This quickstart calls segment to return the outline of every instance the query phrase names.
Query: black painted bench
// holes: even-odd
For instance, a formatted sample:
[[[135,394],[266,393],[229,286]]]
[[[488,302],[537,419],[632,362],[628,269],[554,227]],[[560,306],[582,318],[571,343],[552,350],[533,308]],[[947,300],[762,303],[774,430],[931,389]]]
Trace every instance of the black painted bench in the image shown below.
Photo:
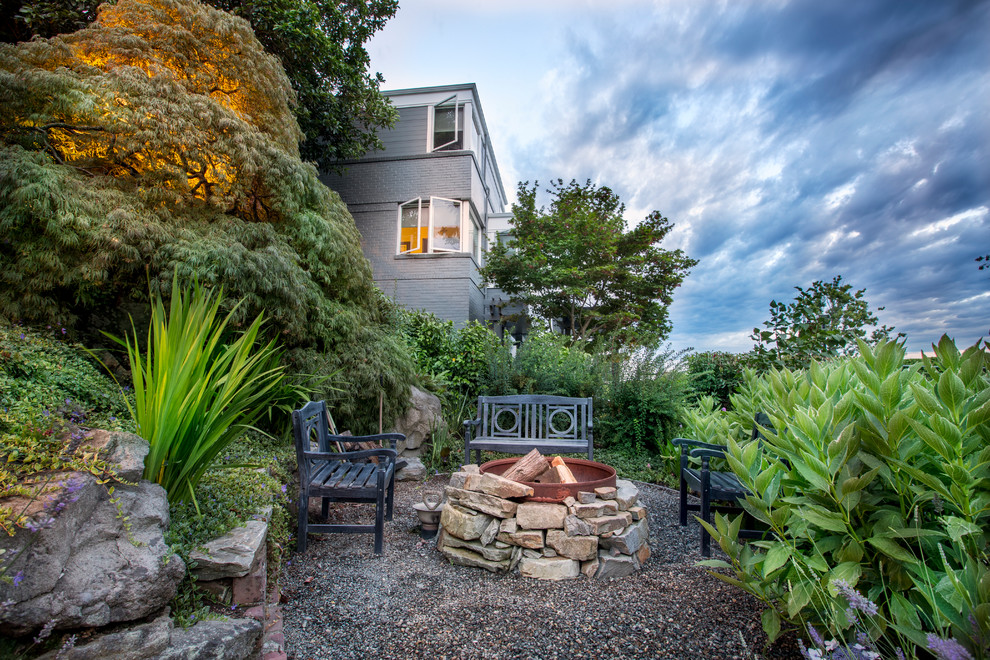
[[[588,459],[593,461],[593,399],[542,395],[479,396],[477,418],[464,421],[465,439],[464,461],[469,464],[471,450],[475,450],[478,464],[483,450],[520,454],[525,454],[535,448],[544,453],[586,453]]]

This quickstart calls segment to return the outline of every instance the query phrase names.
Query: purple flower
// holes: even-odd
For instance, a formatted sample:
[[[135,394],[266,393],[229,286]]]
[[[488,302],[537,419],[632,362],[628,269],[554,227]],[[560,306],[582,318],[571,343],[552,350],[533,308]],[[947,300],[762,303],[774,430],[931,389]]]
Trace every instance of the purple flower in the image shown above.
[[[928,649],[932,651],[939,660],[974,660],[972,654],[958,642],[954,638],[942,639],[930,632],[927,636]]]
[[[824,646],[824,642],[822,638],[818,632],[813,626],[809,624],[808,629],[809,636],[814,645],[819,648]]]
[[[846,598],[849,604],[849,609],[847,609],[847,615],[853,614],[850,622],[854,623],[857,618],[854,611],[858,611],[869,616],[875,616],[878,612],[877,605],[862,595],[848,584],[845,580],[840,579],[833,582],[836,587]]]
[[[22,581],[24,577],[23,569],[13,576],[12,580],[13,586],[18,586]]]
[[[61,331],[64,336],[67,332],[65,328],[62,328]]]
[[[25,334],[23,333],[20,334],[20,339],[25,339]]]
[[[281,487],[281,491],[284,495],[287,491],[287,487],[284,483]]]

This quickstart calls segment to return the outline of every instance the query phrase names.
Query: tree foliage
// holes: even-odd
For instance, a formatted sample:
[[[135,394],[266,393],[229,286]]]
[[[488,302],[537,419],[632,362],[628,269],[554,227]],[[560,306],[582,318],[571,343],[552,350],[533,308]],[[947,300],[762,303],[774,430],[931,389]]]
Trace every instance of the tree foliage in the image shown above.
[[[318,162],[322,168],[329,168],[336,159],[356,158],[370,150],[382,147],[374,129],[393,125],[396,112],[378,90],[383,76],[367,73],[370,60],[364,45],[395,13],[398,7],[397,0],[233,0],[206,0],[207,4],[246,19],[264,48],[279,59],[288,76],[298,101],[293,110],[306,141],[301,145],[304,158]],[[80,29],[96,20],[100,0],[4,0],[1,13],[5,27],[0,32],[0,40],[10,43],[29,40],[33,36],[48,38]],[[99,19],[105,22],[108,14],[104,10]]]
[[[145,300],[147,290],[167,296],[173,272],[211,286],[222,285],[230,299],[246,299],[233,318],[236,325],[265,312],[297,372],[320,374],[342,367],[352,383],[335,411],[343,423],[371,429],[371,419],[359,419],[362,409],[377,410],[378,393],[384,393],[387,414],[401,413],[413,372],[400,335],[388,325],[389,307],[375,287],[352,219],[337,195],[319,183],[317,169],[299,159],[298,128],[289,107],[293,91],[277,59],[265,52],[245,20],[188,0],[123,0],[102,8],[99,21],[75,33],[0,48],[0,310],[8,318],[87,329],[105,326],[119,334],[122,312]]]
[[[770,301],[770,319],[763,323],[764,329],[754,328],[751,337],[756,343],[749,359],[753,366],[761,370],[771,367],[801,368],[808,366],[812,359],[821,360],[843,355],[854,354],[857,350],[857,339],[867,339],[867,327],[876,325],[878,321],[864,298],[865,288],[852,292],[852,285],[842,283],[842,276],[837,276],[830,282],[817,280],[808,288],[795,287],[798,294],[791,303]],[[871,343],[890,338],[893,328],[883,325],[872,330],[869,338]]]
[[[665,250],[659,246],[673,225],[656,210],[628,231],[623,215],[625,208],[616,194],[607,187],[573,181],[566,185],[558,178],[547,191],[553,196],[549,208],[536,206],[537,184],[519,183],[517,202],[512,208],[513,242],[496,245],[489,253],[484,275],[516,300],[529,305],[538,318],[562,321],[574,340],[607,341],[621,345],[648,343],[666,336],[670,329],[667,312],[674,290],[697,262],[677,250]]]

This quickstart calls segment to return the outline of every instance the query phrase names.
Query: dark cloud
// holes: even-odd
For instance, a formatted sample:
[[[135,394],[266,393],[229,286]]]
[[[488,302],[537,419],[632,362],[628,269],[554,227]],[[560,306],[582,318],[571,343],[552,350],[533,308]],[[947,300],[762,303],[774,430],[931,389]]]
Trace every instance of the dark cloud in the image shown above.
[[[648,21],[597,23],[592,33],[573,32],[567,60],[558,67],[546,138],[522,151],[521,169],[540,177],[590,178],[614,188],[633,210],[661,209],[677,226],[671,242],[702,261],[674,298],[675,338],[680,345],[744,350],[752,344],[745,336],[767,316],[770,299],[791,300],[795,287],[840,274],[874,304],[886,307],[880,319],[909,333],[909,348],[916,351],[947,331],[968,342],[990,329],[990,279],[972,259],[990,249],[990,2],[877,1],[864,2],[733,3],[721,9],[695,2],[666,5]]]

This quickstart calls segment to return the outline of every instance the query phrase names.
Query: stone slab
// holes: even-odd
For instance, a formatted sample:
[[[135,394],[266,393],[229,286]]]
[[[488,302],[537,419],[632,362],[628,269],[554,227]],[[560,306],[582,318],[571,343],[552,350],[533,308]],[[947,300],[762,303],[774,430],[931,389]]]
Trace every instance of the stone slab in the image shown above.
[[[610,549],[615,549],[624,554],[629,555],[633,554],[648,541],[649,533],[647,520],[643,519],[635,522],[624,529],[621,533],[617,533],[606,539],[602,539],[601,544],[603,548]]]
[[[628,511],[632,516],[634,521],[645,519],[647,516],[647,511],[645,507],[639,506],[629,507]]]
[[[448,497],[459,501],[460,505],[499,518],[509,518],[516,514],[518,503],[483,493],[447,486],[446,490]]]
[[[631,482],[627,480],[617,480],[616,485],[617,490],[615,500],[620,511],[624,511],[637,504],[639,492],[638,488]]]
[[[481,474],[464,471],[459,471],[452,474],[448,484],[453,487],[468,490],[478,490],[481,480]]]
[[[598,500],[594,500],[590,503],[578,503],[573,508],[573,512],[577,517],[586,519],[612,515],[616,515],[618,511],[618,505],[615,501]]]
[[[559,557],[546,557],[532,558],[524,556],[520,561],[518,566],[521,576],[549,580],[563,580],[577,578],[580,574],[581,563],[571,559]]]
[[[544,548],[544,535],[542,530],[520,530],[513,533],[500,532],[496,538],[500,541],[525,548],[536,549]]]
[[[606,486],[604,487],[600,487],[595,489],[595,494],[600,498],[604,500],[614,500],[616,496],[617,490],[615,487]]]
[[[197,549],[190,553],[190,573],[196,576],[198,580],[211,580],[242,577],[248,574],[260,555],[264,552],[268,526],[264,521],[248,520],[244,526],[235,528],[225,535],[206,544],[202,550]]]
[[[564,527],[565,533],[571,536],[585,536],[594,534],[594,529],[588,521],[580,519],[575,515],[568,515],[565,519]]]
[[[481,476],[478,488],[481,492],[500,498],[516,498],[527,497],[533,495],[534,491],[532,487],[503,477],[492,473],[486,473]]]
[[[442,538],[438,542],[438,548],[463,548],[474,552],[480,555],[486,560],[494,562],[499,562],[510,559],[512,555],[512,548],[499,549],[492,546],[483,545],[478,541],[466,541],[441,531]]]
[[[638,566],[634,558],[629,556],[623,555],[613,556],[600,552],[599,555],[599,566],[595,577],[599,579],[628,576],[633,574],[638,570]]]
[[[525,502],[518,505],[516,516],[519,527],[526,529],[563,529],[564,521],[568,514],[568,508],[562,504],[530,502]]]
[[[441,551],[451,564],[472,567],[482,568],[497,573],[507,572],[509,565],[509,559],[497,562],[488,560],[479,554],[467,549],[444,546]]]
[[[472,540],[480,538],[494,518],[490,516],[467,509],[451,502],[447,502],[441,514],[440,524],[449,534],[465,540]]]
[[[597,556],[599,541],[597,536],[568,536],[564,530],[547,530],[546,544],[553,549],[560,555],[574,560],[583,561],[591,560]]]
[[[591,534],[597,536],[607,532],[621,530],[631,522],[631,516],[618,515],[584,519],[591,527]]]

